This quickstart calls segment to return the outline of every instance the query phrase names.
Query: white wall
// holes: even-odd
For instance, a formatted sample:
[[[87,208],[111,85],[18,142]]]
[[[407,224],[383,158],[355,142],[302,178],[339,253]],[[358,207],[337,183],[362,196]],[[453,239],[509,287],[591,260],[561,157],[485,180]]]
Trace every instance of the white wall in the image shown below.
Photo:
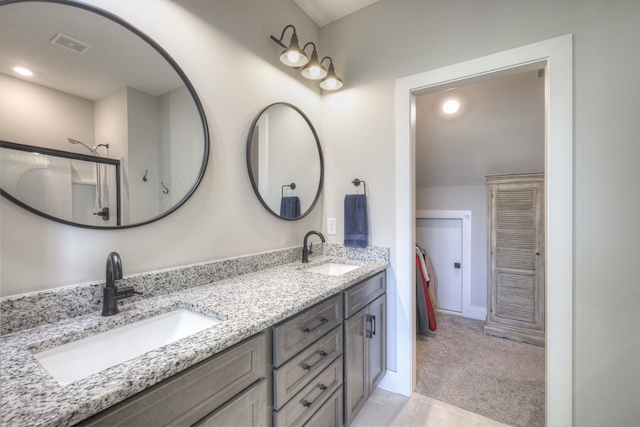
[[[122,193],[121,202],[121,219],[123,224],[128,224],[130,220],[129,213],[129,197],[130,193],[129,184],[129,157],[128,120],[127,97],[127,88],[123,88],[96,101],[94,105],[95,138],[96,144],[108,144],[109,148],[108,153],[110,158],[121,160],[121,189]],[[105,153],[104,148],[100,148],[100,152]]]
[[[79,140],[90,146],[94,146],[94,128],[93,105],[91,101],[5,75],[0,73],[0,132],[0,139],[16,143],[45,147],[84,154],[92,154],[80,145],[73,145],[67,142],[67,137]]]
[[[636,187],[640,177],[640,145],[637,140],[640,129],[636,105],[640,89],[636,76],[640,61],[637,51],[640,40],[637,19],[640,13],[640,3],[634,0],[606,2],[590,0],[519,2],[458,0],[454,2],[431,2],[383,0],[322,28],[323,43],[345,83],[345,89],[323,98],[323,130],[328,162],[334,171],[326,175],[325,210],[328,216],[341,217],[341,202],[348,176],[361,175],[371,189],[372,244],[390,246],[392,255],[397,250],[393,233],[396,213],[392,208],[395,172],[394,137],[394,87],[396,79],[569,33],[574,33],[574,207],[574,392],[574,426],[634,425],[640,416],[640,408],[637,404],[637,385],[640,380],[640,314],[638,310],[640,265],[637,261],[640,226],[637,221],[612,221],[612,215],[619,212],[634,215],[640,207],[640,193]],[[390,283],[393,290],[395,270],[392,266]]]
[[[155,178],[165,183],[170,190],[166,195],[160,183],[156,185],[160,200],[160,212],[164,212],[175,205],[191,188],[196,179],[201,166],[204,149],[201,142],[204,136],[199,120],[199,116],[191,96],[185,85],[160,97],[160,121],[161,125],[160,138],[160,169],[164,175]],[[184,167],[192,164],[191,168]]]
[[[284,67],[278,60],[280,48],[268,38],[272,34],[278,36],[287,24],[295,24],[301,40],[318,40],[318,28],[298,7],[288,0],[229,2],[225,1],[201,2],[158,0],[92,0],[88,2],[122,17],[156,40],[177,62],[191,81],[200,97],[207,117],[211,141],[209,163],[202,184],[185,205],[163,220],[141,227],[123,230],[92,230],[62,225],[36,216],[2,198],[0,202],[1,265],[1,291],[3,296],[103,279],[107,253],[117,250],[123,258],[124,275],[279,248],[301,245],[305,232],[322,227],[322,203],[318,204],[311,214],[299,221],[285,221],[274,217],[263,208],[253,193],[246,169],[245,145],[252,119],[266,106],[277,101],[289,102],[301,108],[316,126],[320,127],[320,95],[317,86],[302,81],[295,70]]]
[[[158,98],[143,92],[127,87],[126,92],[126,103],[123,107],[127,113],[127,120],[125,129],[127,129],[128,152],[126,159],[128,166],[129,207],[129,223],[138,223],[157,216],[159,211],[161,190],[160,181],[160,167],[159,102]],[[146,173],[147,181],[142,180]]]

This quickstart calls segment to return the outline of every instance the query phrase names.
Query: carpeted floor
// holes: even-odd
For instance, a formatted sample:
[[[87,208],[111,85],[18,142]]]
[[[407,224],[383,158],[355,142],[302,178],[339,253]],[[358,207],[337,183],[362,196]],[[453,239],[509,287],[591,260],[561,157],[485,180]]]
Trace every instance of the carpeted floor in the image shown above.
[[[437,316],[437,331],[427,336],[417,335],[417,371],[416,392],[510,425],[521,427],[545,426],[545,348],[484,335],[483,330],[484,322],[439,312]]]

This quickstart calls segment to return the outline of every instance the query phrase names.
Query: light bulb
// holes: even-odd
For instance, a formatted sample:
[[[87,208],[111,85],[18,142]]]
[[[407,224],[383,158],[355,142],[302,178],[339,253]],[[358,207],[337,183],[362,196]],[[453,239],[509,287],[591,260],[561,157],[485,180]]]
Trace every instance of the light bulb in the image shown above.
[[[325,80],[325,84],[328,88],[332,88],[336,86],[337,80],[333,78],[330,78]]]
[[[457,112],[459,110],[460,106],[459,102],[451,99],[445,102],[442,107],[444,112],[448,114],[453,114]]]
[[[300,57],[299,53],[295,51],[291,51],[287,53],[288,60],[292,63],[297,63]]]
[[[24,76],[31,76],[33,75],[32,71],[29,70],[23,67],[19,67],[17,66],[13,68],[15,72]]]
[[[314,66],[310,68],[309,72],[311,76],[316,77],[320,75],[320,68],[316,66]]]

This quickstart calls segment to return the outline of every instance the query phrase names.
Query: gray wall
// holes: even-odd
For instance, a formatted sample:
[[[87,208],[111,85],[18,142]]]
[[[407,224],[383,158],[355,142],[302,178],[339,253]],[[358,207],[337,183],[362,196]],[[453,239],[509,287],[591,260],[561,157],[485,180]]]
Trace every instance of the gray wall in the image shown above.
[[[324,97],[324,141],[329,146],[327,163],[343,172],[327,174],[325,205],[327,216],[338,215],[347,175],[358,174],[371,188],[372,243],[396,249],[393,206],[395,103],[395,79],[570,33],[574,33],[574,309],[573,313],[574,333],[574,424],[578,426],[634,425],[640,417],[640,407],[637,403],[637,385],[640,381],[640,333],[638,240],[640,225],[635,220],[613,219],[612,215],[621,212],[634,215],[640,206],[640,192],[636,189],[640,176],[640,145],[638,141],[640,123],[637,119],[637,100],[640,93],[637,71],[640,67],[638,17],[640,13],[640,3],[635,0],[598,1],[594,0],[541,1],[531,2],[457,0],[452,2],[383,0],[322,28],[323,43],[345,83],[344,91]]]

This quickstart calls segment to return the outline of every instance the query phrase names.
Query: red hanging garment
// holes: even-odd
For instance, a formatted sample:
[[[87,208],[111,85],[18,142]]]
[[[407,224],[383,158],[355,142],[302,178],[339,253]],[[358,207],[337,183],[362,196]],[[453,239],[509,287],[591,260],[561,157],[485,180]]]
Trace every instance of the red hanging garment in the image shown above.
[[[420,276],[422,285],[426,300],[427,310],[429,322],[429,331],[436,331],[436,318],[434,310],[429,297],[427,282],[426,283],[424,272],[423,273],[421,262],[418,254],[416,254],[416,262]]]

